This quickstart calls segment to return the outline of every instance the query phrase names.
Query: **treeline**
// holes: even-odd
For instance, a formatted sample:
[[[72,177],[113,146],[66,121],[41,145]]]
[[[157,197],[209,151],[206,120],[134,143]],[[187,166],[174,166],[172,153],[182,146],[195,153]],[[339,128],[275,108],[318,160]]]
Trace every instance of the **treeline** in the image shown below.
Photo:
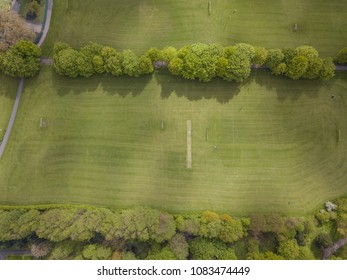
[[[99,208],[88,208],[64,207],[45,209],[26,209],[22,208],[0,210],[0,248],[18,248],[29,247],[35,257],[48,259],[206,259],[320,259],[324,249],[330,246],[339,239],[347,236],[347,199],[341,199],[336,202],[336,209],[331,211],[321,210],[315,216],[303,218],[286,217],[275,215],[255,215],[245,218],[240,218],[208,211],[201,214],[172,214],[154,209],[142,208],[123,210],[115,210]],[[343,252],[330,258],[347,258],[347,252]]]
[[[234,46],[224,47],[218,44],[194,44],[185,46],[179,49],[170,46],[163,49],[152,48],[140,57],[130,50],[118,52],[113,48],[94,43],[90,43],[79,50],[75,50],[65,43],[57,43],[54,48],[54,66],[58,74],[70,77],[89,77],[95,74],[110,74],[116,76],[127,75],[133,77],[153,73],[155,69],[162,68],[168,69],[171,74],[181,76],[187,79],[207,82],[214,78],[219,77],[227,81],[241,82],[248,78],[252,68],[257,68],[266,65],[274,75],[285,76],[294,80],[302,78],[328,80],[334,76],[335,68],[332,58],[320,58],[317,50],[310,46],[303,46],[296,48],[274,49],[267,50],[261,47],[254,47],[248,44],[241,43]]]
[[[36,76],[39,73],[41,65],[40,62],[41,53],[41,49],[36,45],[32,42],[28,40],[21,40],[7,49],[6,51],[0,52],[0,71],[7,75],[14,77],[23,77],[28,78]]]

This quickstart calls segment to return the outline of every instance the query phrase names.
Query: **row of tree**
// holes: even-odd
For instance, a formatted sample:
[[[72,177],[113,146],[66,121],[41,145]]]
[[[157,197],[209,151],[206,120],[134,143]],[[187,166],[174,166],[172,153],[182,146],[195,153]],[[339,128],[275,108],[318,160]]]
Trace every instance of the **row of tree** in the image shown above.
[[[337,55],[335,59],[336,63],[341,64],[347,64],[347,47],[342,49],[337,53]]]
[[[39,73],[41,65],[40,61],[41,53],[41,49],[31,41],[27,40],[20,40],[14,45],[13,45],[3,52],[0,52],[0,71],[8,75],[15,77],[23,77],[28,78],[33,77]]]
[[[0,210],[0,248],[19,247],[30,247],[34,256],[51,259],[204,259],[321,259],[321,252],[338,240],[347,236],[347,199],[341,199],[336,202],[338,210],[332,211],[321,211],[314,217],[297,218],[274,215],[253,215],[248,218],[238,218],[225,214],[219,214],[209,211],[199,214],[180,214],[174,215],[154,209],[142,208],[123,210],[113,210],[100,208],[88,209],[69,207],[46,209],[24,209]],[[341,254],[342,259],[347,257]]]
[[[86,45],[78,51],[63,43],[57,43],[54,48],[54,67],[59,74],[71,77],[89,77],[95,74],[110,74],[115,76],[126,75],[136,77],[140,75],[153,73],[156,68],[167,68],[171,74],[181,76],[186,79],[197,80],[207,82],[215,77],[219,77],[227,81],[241,82],[249,77],[251,69],[266,65],[274,75],[282,75],[294,80],[302,78],[328,80],[334,76],[335,66],[331,58],[320,58],[317,50],[310,46],[302,46],[297,48],[275,49],[267,50],[261,47],[254,47],[248,44],[241,43],[234,46],[224,47],[218,44],[194,44],[185,46],[178,50],[171,46],[162,49],[152,48],[140,57],[130,50],[119,52],[112,48],[93,43]]]

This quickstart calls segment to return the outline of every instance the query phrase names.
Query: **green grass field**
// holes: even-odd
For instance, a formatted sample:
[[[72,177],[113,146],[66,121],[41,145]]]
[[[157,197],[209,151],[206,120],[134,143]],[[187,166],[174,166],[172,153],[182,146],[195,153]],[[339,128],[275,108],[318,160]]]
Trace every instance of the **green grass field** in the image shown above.
[[[291,81],[260,71],[254,72],[248,81],[240,85],[216,79],[208,84],[189,81],[160,72],[152,76],[137,78],[116,78],[99,76],[87,79],[68,79],[57,76],[47,65],[38,77],[27,81],[9,143],[0,164],[0,204],[21,204],[70,203],[118,207],[151,206],[176,212],[210,210],[240,214],[259,212],[273,212],[297,215],[309,212],[326,200],[347,194],[347,165],[345,152],[347,148],[347,74],[339,74],[330,82],[308,81]],[[197,42],[229,44],[244,42],[269,48],[311,44],[324,55],[333,55],[346,44],[347,30],[345,26],[347,8],[343,1],[302,0],[284,1],[226,0],[212,1],[212,15],[208,16],[208,1],[168,1],[61,0],[55,1],[50,31],[44,47],[44,56],[51,55],[54,42],[62,40],[77,48],[91,41],[108,44],[119,49],[131,49],[141,54],[150,47],[177,46]],[[0,129],[8,122],[18,84],[17,80],[0,77]],[[187,169],[187,120],[192,120],[192,169]],[[298,32],[293,31],[294,23],[298,23]]]
[[[11,138],[0,165],[1,204],[38,204],[56,202],[89,204],[118,207],[146,205],[178,212],[208,209],[243,214],[253,212],[277,212],[294,214],[308,212],[327,199],[347,194],[347,164],[345,160],[347,144],[347,106],[346,101],[347,77],[344,73],[328,83],[313,81],[291,81],[275,77],[263,72],[256,72],[248,82],[241,85],[216,80],[207,84],[183,80],[164,73],[158,73],[152,77],[132,78],[98,77],[72,80],[59,77],[49,67],[45,67],[39,77],[27,82]],[[192,120],[192,149],[193,169],[186,169],[186,120]],[[40,128],[40,117],[43,117],[44,127]],[[205,134],[208,127],[208,142]],[[160,127],[164,119],[164,130]]]
[[[0,142],[6,130],[7,126],[9,120],[16,95],[17,88],[18,86],[18,79],[10,78],[3,75],[0,75]]]
[[[53,15],[50,32],[44,46],[44,55],[51,55],[54,42],[63,41],[71,44],[75,47],[79,47],[91,41],[108,44],[120,50],[125,49],[131,49],[139,53],[146,51],[149,47],[163,47],[169,45],[180,47],[185,44],[201,42],[206,43],[219,43],[227,45],[244,42],[269,48],[282,47],[294,47],[305,44],[311,44],[324,55],[334,56],[337,52],[346,45],[347,30],[346,26],[347,8],[345,1],[337,0],[293,0],[289,1],[283,0],[274,1],[270,0],[224,0],[212,1],[212,14],[208,16],[208,1],[194,0],[190,1],[180,0],[149,0],[145,1],[133,0],[124,1],[104,0],[97,1],[93,0],[54,1]],[[294,24],[298,24],[298,32],[293,31]]]

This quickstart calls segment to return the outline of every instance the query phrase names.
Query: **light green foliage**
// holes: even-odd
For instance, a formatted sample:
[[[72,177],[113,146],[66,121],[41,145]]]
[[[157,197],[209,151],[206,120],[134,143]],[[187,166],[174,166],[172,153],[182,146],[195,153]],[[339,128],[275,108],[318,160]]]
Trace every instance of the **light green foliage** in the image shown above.
[[[233,218],[226,214],[220,215],[220,216],[215,213],[210,211],[207,211],[203,213],[201,220],[199,235],[203,237],[212,238],[218,238],[225,242],[234,242],[246,235],[246,230],[244,230],[242,222]]]
[[[190,251],[194,260],[237,260],[234,250],[226,246],[226,244],[220,241],[216,240],[211,240],[199,237],[191,241],[190,247]]]
[[[239,220],[233,218],[228,215],[222,215],[221,218],[222,223],[220,232],[219,237],[223,242],[235,242],[247,235],[247,231],[243,226],[244,224]]]
[[[103,59],[100,55],[96,55],[92,58],[92,62],[94,70],[96,73],[100,74],[104,73],[104,63]]]
[[[276,69],[277,66],[282,62],[284,58],[284,54],[281,49],[271,49],[268,51],[267,62],[266,60],[266,65],[272,70]]]
[[[194,44],[183,48],[179,52],[178,56],[182,59],[183,63],[181,73],[184,78],[193,80],[197,79],[200,81],[207,82],[216,76],[218,59],[222,52],[222,47],[216,44],[212,45],[200,44]]]
[[[319,73],[319,76],[321,80],[328,80],[334,77],[335,75],[335,66],[333,62],[332,58],[328,57],[328,58],[323,59],[323,63]]]
[[[154,72],[154,68],[153,64],[151,60],[148,56],[141,56],[140,59],[139,65],[139,69],[141,74],[150,74]]]
[[[91,77],[95,72],[94,68],[92,63],[86,55],[80,52],[77,55],[76,61],[77,71],[81,77]],[[54,64],[57,65],[57,64],[58,63]]]
[[[342,49],[337,53],[337,54],[335,59],[337,63],[342,64],[343,64],[347,63],[347,47]]]
[[[71,222],[73,220],[78,217],[77,210],[73,211],[69,209],[53,209],[46,211],[40,215],[38,227],[36,231],[37,236],[54,242],[57,242],[65,240],[69,238],[73,232],[73,228]]]
[[[160,60],[163,60],[169,63],[174,59],[177,57],[177,53],[178,53],[177,49],[171,46],[167,46],[161,51],[160,56]]]
[[[153,47],[149,49],[145,54],[145,55],[151,59],[152,63],[158,61],[162,58],[162,51],[156,48]]]
[[[222,77],[225,81],[232,81],[241,82],[246,79],[249,75],[251,71],[250,67],[250,63],[249,56],[252,55],[242,52],[242,48],[238,48],[235,46],[231,46],[229,47],[225,47],[223,51],[223,55],[219,58],[217,72],[218,70],[218,76]]]
[[[249,61],[253,61],[253,60],[255,56],[255,50],[253,46],[245,43],[240,43],[235,45],[236,53],[241,54],[247,55],[246,56]]]
[[[121,212],[121,219],[119,232],[119,236],[128,239],[135,239],[140,241],[144,241],[153,240],[157,242],[162,242],[168,240],[170,240],[175,233],[176,226],[172,215],[164,213],[160,213],[158,210],[142,208],[138,208],[140,209],[125,210]]]
[[[77,63],[77,59],[79,58],[79,53],[71,48],[64,48],[54,55],[54,67],[57,73],[61,75],[67,76],[73,78],[77,77],[80,73],[79,71],[82,71],[83,75],[85,75],[89,76],[89,74],[85,74],[85,73],[89,73],[89,70],[87,66],[88,62],[84,63],[83,63],[82,59],[83,60],[89,59],[85,57],[80,58],[79,63]]]
[[[292,239],[291,240],[283,241],[279,243],[278,252],[278,254],[288,260],[294,260],[299,258],[300,250],[300,248],[296,241],[297,240]]]
[[[123,65],[122,67],[123,59],[123,54],[121,53],[116,53],[115,55],[108,58],[105,64],[106,72],[107,73],[109,73],[115,76],[118,76],[123,75]]]
[[[146,259],[149,260],[173,260],[177,259],[173,252],[167,247],[164,247],[164,248],[158,251],[150,252],[148,255]]]
[[[252,60],[252,64],[258,65],[260,66],[266,63],[268,54],[268,51],[263,47],[254,47],[254,56]]]
[[[0,62],[1,68],[4,73],[13,77],[23,77],[28,78],[33,77],[37,75],[40,69],[40,61],[39,57],[41,54],[40,48],[30,41],[22,40],[15,45],[11,46],[6,52],[2,54],[0,58]]]
[[[140,75],[140,71],[139,66],[140,61],[138,57],[133,51],[129,50],[124,50],[122,54],[123,56],[122,65],[123,69],[123,73],[129,76],[133,77],[137,77]]]
[[[31,57],[40,58],[41,54],[41,50],[37,45],[30,41],[26,40],[21,40],[15,45],[17,50],[25,57]]]
[[[112,251],[110,248],[95,244],[89,244],[91,245],[86,245],[83,249],[82,254],[84,258],[84,259],[91,260],[105,260],[110,259],[111,255],[112,255]]]
[[[300,56],[295,56],[289,63],[287,66],[287,69],[285,75],[289,77],[289,78],[293,80],[297,80],[301,78],[303,76],[307,69],[308,65],[308,59],[307,57],[298,55]]]
[[[49,259],[56,260],[66,260],[70,258],[70,256],[77,254],[75,255],[77,255],[80,250],[81,249],[79,244],[75,242],[66,240],[68,241],[64,241],[57,243],[56,244],[52,250],[50,255],[49,258]]]
[[[267,252],[255,254],[253,254],[251,259],[254,260],[283,260],[285,259],[281,256],[274,253],[270,251],[267,251]]]
[[[183,66],[183,60],[181,58],[177,57],[173,59],[169,62],[168,68],[171,74],[176,75],[181,75]]]

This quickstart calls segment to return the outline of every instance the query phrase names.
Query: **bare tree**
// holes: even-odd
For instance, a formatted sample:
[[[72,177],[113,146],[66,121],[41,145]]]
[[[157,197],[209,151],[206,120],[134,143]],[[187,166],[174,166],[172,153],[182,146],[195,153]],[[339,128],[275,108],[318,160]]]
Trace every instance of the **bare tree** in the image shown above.
[[[36,36],[34,32],[26,23],[24,19],[14,12],[2,10],[0,13],[0,51],[4,51],[8,49],[12,45],[16,44],[18,41],[23,39],[34,40]]]

